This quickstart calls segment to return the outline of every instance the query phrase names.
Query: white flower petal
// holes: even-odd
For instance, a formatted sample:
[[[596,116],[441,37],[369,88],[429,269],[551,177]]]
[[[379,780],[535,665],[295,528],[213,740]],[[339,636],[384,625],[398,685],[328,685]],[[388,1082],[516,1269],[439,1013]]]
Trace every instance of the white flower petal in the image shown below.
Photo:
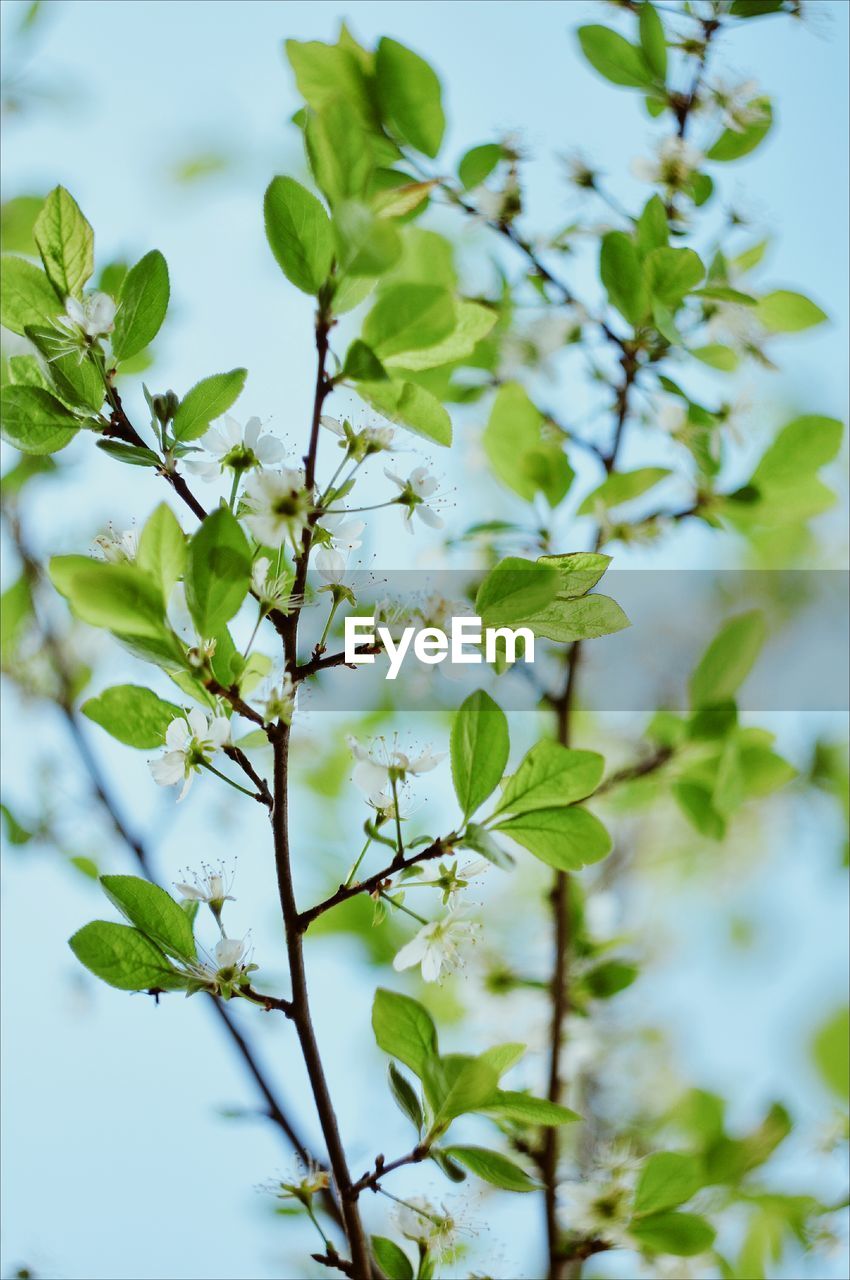
[[[199,741],[205,740],[208,735],[208,721],[206,716],[199,708],[192,708],[188,713],[187,718],[189,727],[193,737]]]
[[[166,731],[165,742],[170,751],[184,751],[191,738],[191,731],[184,717],[178,717],[171,721]]]

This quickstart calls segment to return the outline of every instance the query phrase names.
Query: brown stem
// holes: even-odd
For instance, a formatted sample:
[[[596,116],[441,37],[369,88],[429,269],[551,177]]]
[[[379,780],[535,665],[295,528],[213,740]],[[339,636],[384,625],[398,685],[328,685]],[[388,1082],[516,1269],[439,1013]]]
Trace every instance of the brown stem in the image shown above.
[[[386,1162],[381,1154],[376,1158],[374,1170],[363,1175],[351,1188],[351,1197],[357,1197],[365,1190],[369,1189],[376,1192],[380,1189],[380,1183],[384,1176],[400,1168],[421,1162],[427,1158],[430,1150],[429,1145],[419,1144],[408,1153],[390,1162]]]
[[[298,914],[298,926],[301,932],[305,932],[318,917],[346,900],[364,893],[371,893],[381,888],[384,882],[401,871],[418,864],[438,857],[449,850],[457,837],[453,834],[437,840],[414,855],[400,858],[396,856],[388,866],[364,880],[351,885],[340,885],[336,892],[313,907]]]
[[[367,1241],[356,1204],[351,1193],[352,1184],[337,1121],[313,1027],[303,955],[303,942],[293,885],[288,823],[288,773],[290,728],[284,724],[274,738],[274,755],[272,827],[278,888],[285,929],[292,995],[292,1020],[295,1026],[328,1153],[331,1170],[342,1205],[344,1228],[351,1252],[354,1275],[365,1280],[373,1274]]]

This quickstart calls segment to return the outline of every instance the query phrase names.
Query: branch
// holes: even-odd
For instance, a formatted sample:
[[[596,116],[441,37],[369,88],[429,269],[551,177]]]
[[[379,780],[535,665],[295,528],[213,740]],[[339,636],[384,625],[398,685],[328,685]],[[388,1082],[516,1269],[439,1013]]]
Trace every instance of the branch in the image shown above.
[[[374,1170],[363,1175],[350,1189],[351,1196],[355,1198],[368,1189],[377,1192],[380,1188],[379,1184],[383,1177],[399,1168],[421,1162],[427,1158],[430,1152],[429,1146],[425,1144],[418,1144],[414,1149],[405,1155],[386,1164],[382,1154],[376,1157]]]
[[[239,748],[232,745],[228,745],[223,748],[224,753],[243,771],[256,788],[256,793],[253,798],[270,810],[273,806],[273,798],[267,782],[256,771],[243,751]]]
[[[329,655],[315,653],[309,661],[295,667],[292,677],[294,682],[300,681],[313,675],[320,671],[344,665],[355,666],[347,661],[346,655],[344,651]],[[377,655],[382,651],[382,647],[379,643],[356,646],[355,655]]]
[[[321,902],[298,915],[297,924],[300,932],[304,933],[318,917],[339,904],[363,893],[371,893],[380,888],[387,879],[410,867],[438,857],[449,852],[458,838],[455,832],[448,836],[440,838],[417,853],[408,857],[397,857],[388,866],[364,880],[351,885],[340,885],[336,892]]]
[[[612,774],[601,783],[594,795],[598,796],[607,793],[621,785],[650,775],[663,767],[673,757],[673,749],[666,746],[658,748],[653,754]]]

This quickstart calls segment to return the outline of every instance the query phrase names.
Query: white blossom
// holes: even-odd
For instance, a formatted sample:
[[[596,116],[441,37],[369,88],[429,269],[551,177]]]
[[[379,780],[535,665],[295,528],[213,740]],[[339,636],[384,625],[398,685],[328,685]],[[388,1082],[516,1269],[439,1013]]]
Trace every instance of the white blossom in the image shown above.
[[[357,462],[372,454],[392,450],[395,433],[394,428],[387,426],[362,428],[358,431],[346,420],[342,422],[330,415],[322,415],[319,424],[339,438],[348,455]]]
[[[271,435],[262,433],[262,424],[258,417],[251,417],[243,429],[231,415],[225,414],[219,425],[211,425],[200,442],[202,448],[213,457],[208,459],[190,460],[186,462],[186,468],[206,481],[214,481],[226,469],[242,472],[281,461],[286,453],[283,443]]]
[[[234,968],[240,965],[246,953],[248,944],[247,939],[234,939],[224,936],[216,944],[214,950],[215,959],[219,970],[226,970]]]
[[[202,863],[201,874],[192,873],[192,884],[187,881],[176,882],[175,887],[186,900],[207,904],[218,919],[225,901],[236,901],[230,891],[233,884],[233,874],[226,875],[222,864],[217,871]]]
[[[281,721],[287,724],[291,722],[296,698],[296,690],[289,672],[285,672],[279,685],[273,688],[265,699],[261,714],[266,725]]]
[[[331,584],[340,583],[344,575],[349,553],[361,546],[361,535],[365,526],[362,520],[346,520],[343,513],[324,522],[316,536],[323,539],[317,550],[315,557],[315,566],[321,577]]]
[[[460,1226],[455,1215],[449,1212],[445,1205],[436,1206],[424,1197],[412,1196],[397,1205],[394,1214],[398,1230],[405,1238],[422,1246],[430,1253],[438,1257],[450,1253],[456,1241]]]
[[[437,479],[430,474],[425,466],[419,466],[413,469],[407,479],[403,479],[388,469],[384,468],[384,473],[399,489],[399,495],[394,501],[405,508],[404,515],[405,526],[411,533],[414,513],[427,525],[433,528],[443,528],[443,520],[426,501],[436,493],[439,486]]]
[[[415,776],[432,771],[445,757],[445,753],[434,753],[429,746],[412,759],[409,754],[399,749],[396,740],[389,746],[384,738],[378,739],[367,749],[354,736],[348,735],[347,742],[357,762],[352,776],[354,782],[374,803],[384,798],[383,794],[388,787],[392,790],[392,784],[404,782],[408,776]],[[376,803],[375,807],[384,808],[382,804]]]
[[[461,960],[461,947],[473,940],[477,926],[472,922],[463,919],[460,912],[452,910],[441,919],[429,922],[421,928],[411,941],[401,948],[393,962],[394,969],[398,972],[421,964],[422,979],[427,982],[435,982],[439,980],[443,972],[453,970]]]
[[[583,1237],[603,1240],[616,1247],[626,1248],[634,1247],[628,1229],[632,1214],[638,1165],[629,1155],[618,1150],[603,1148],[598,1155],[596,1168],[590,1178],[562,1182],[557,1189],[560,1222],[564,1230]]]
[[[166,750],[164,755],[148,763],[155,782],[162,786],[174,785],[182,780],[183,784],[178,800],[182,800],[190,788],[195,772],[218,750],[228,742],[230,735],[230,723],[226,717],[218,716],[207,717],[203,712],[196,708],[189,711],[185,718],[179,717],[171,721],[166,732],[165,742]]]
[[[299,468],[283,468],[276,471],[254,471],[249,477],[245,487],[244,500],[247,508],[245,520],[257,541],[270,547],[281,547],[288,539],[296,553],[300,548],[301,536],[307,524],[312,508],[312,495],[306,487],[304,471]]]
[[[642,181],[663,186],[670,190],[678,190],[684,187],[694,171],[698,169],[704,158],[701,152],[691,145],[687,140],[675,136],[665,138],[656,149],[656,157],[653,161],[642,156],[633,160],[632,169],[634,175]]]
[[[132,529],[116,532],[114,528],[110,525],[105,533],[99,535],[94,539],[94,543],[100,550],[107,561],[113,563],[125,563],[135,560],[138,548],[136,532]]]
[[[115,301],[107,294],[100,292],[94,292],[79,300],[70,296],[66,299],[64,315],[58,318],[58,323],[73,334],[95,339],[110,334],[113,330],[117,307]]]
[[[753,125],[767,119],[764,103],[758,99],[758,84],[752,78],[735,84],[719,79],[711,87],[711,92],[714,103],[720,111],[722,123],[732,132],[742,132]]]

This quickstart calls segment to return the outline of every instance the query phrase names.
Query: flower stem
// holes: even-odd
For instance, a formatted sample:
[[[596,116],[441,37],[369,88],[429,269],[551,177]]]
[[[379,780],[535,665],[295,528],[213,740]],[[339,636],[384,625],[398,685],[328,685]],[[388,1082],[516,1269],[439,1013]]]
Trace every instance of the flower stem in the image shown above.
[[[241,786],[210,764],[204,761],[200,761],[200,766],[213,774],[233,788],[253,799],[255,798],[255,793]]]
[[[359,855],[350,870],[344,882],[344,887],[347,888],[352,882],[362,862],[364,857],[372,842],[372,838],[370,835],[367,839]]]
[[[426,925],[430,922],[402,903],[398,902],[383,890],[380,890],[380,897],[388,902],[394,907],[411,917],[422,925]]]

